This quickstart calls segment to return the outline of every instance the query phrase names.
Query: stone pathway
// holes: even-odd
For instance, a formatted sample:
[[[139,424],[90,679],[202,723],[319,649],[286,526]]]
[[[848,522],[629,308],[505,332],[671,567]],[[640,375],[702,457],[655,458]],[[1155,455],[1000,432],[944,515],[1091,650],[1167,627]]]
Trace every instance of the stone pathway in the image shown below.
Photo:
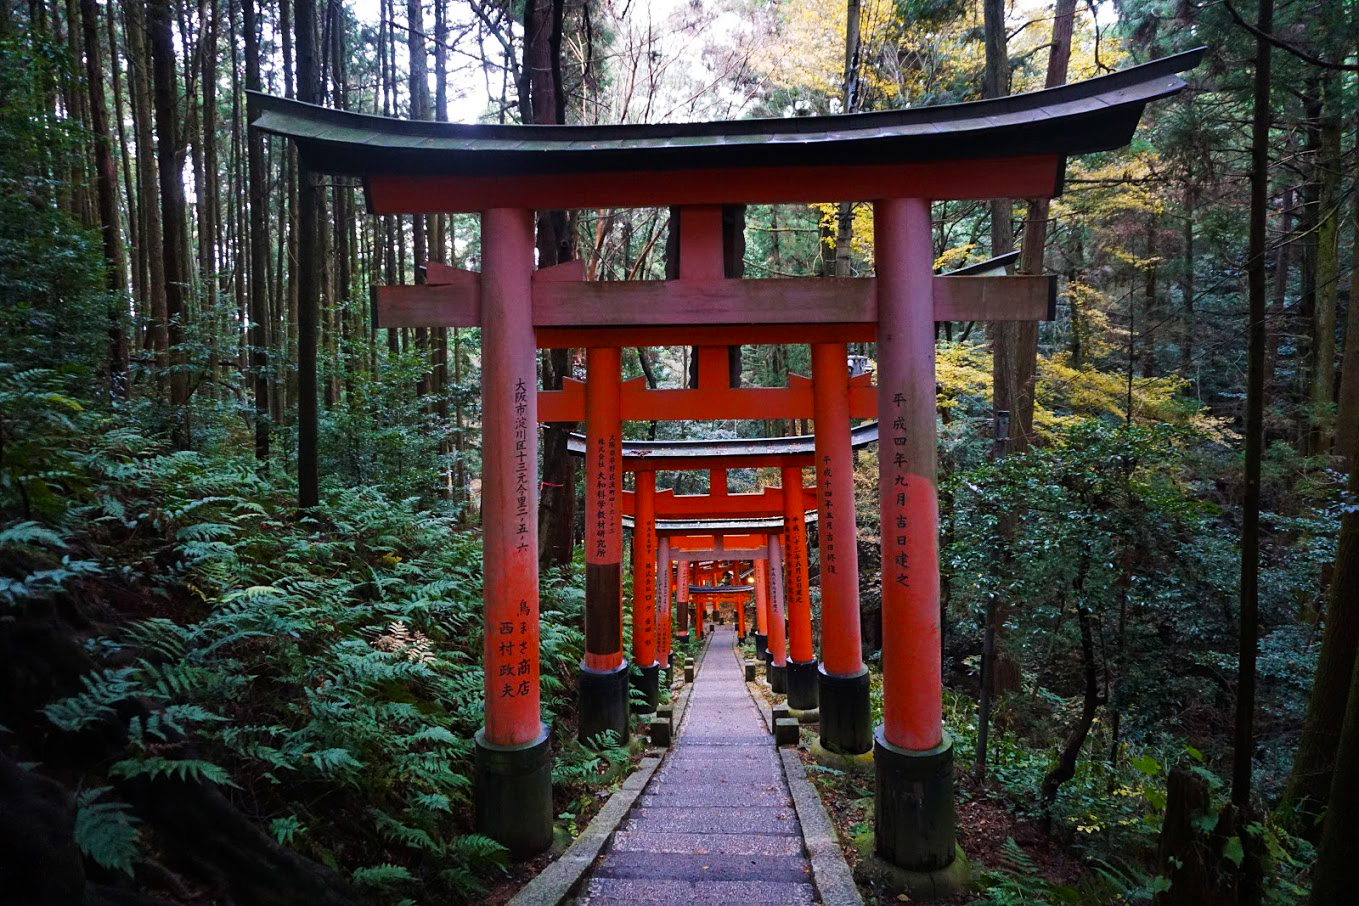
[[[801,831],[776,749],[744,682],[743,666],[736,654],[734,630],[718,626],[696,679],[684,719],[673,745],[643,793],[587,876],[578,902],[605,906],[628,903],[723,904],[776,904],[792,906],[817,902]]]

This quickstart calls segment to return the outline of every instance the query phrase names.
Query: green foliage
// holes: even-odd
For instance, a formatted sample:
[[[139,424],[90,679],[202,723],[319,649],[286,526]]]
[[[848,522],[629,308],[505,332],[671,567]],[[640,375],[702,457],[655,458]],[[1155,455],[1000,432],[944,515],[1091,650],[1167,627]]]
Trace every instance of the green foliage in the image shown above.
[[[77,809],[74,830],[75,841],[83,853],[102,867],[132,875],[134,861],[138,851],[138,834],[136,826],[139,822],[127,804],[116,800],[100,801],[104,794],[111,792],[111,787],[98,787],[81,791],[76,799]]]

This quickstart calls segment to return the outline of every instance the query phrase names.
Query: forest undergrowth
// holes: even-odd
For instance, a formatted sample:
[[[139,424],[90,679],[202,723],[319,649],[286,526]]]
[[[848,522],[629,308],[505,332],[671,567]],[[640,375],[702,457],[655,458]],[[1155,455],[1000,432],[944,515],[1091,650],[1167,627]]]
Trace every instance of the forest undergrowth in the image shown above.
[[[0,531],[3,673],[8,694],[0,708],[0,743],[15,761],[61,786],[47,791],[58,818],[46,832],[73,835],[94,882],[191,899],[254,881],[232,876],[228,863],[204,873],[213,853],[186,854],[147,793],[158,784],[211,789],[259,833],[241,827],[232,846],[278,855],[270,844],[331,869],[370,900],[395,901],[420,890],[422,900],[466,901],[506,874],[508,855],[497,843],[471,831],[472,737],[482,723],[480,536],[414,500],[393,500],[374,489],[334,489],[317,509],[298,520],[293,487],[259,471],[253,457],[168,451],[155,440],[85,409],[51,372],[0,370],[4,484],[29,516]],[[544,577],[542,608],[542,690],[559,749],[553,776],[558,810],[574,819],[629,763],[624,749],[585,750],[573,740],[574,677],[582,648],[580,583],[569,573]]]

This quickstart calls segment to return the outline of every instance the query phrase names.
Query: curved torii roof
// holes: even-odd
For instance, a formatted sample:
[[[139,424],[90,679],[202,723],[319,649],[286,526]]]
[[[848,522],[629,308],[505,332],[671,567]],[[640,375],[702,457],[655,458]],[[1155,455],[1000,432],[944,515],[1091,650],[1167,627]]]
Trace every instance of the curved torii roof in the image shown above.
[[[1186,84],[1177,74],[1196,66],[1204,50],[1198,49],[1104,76],[1041,91],[967,103],[843,115],[690,123],[583,126],[455,124],[406,120],[341,111],[256,93],[248,95],[252,127],[295,140],[303,163],[317,172],[363,176],[372,213],[412,213],[479,210],[488,207],[562,208],[791,201],[836,198],[931,196],[937,198],[1022,197],[1059,194],[1066,155],[1111,150],[1129,143],[1147,102],[1176,94]],[[985,160],[1001,166],[978,167]]]

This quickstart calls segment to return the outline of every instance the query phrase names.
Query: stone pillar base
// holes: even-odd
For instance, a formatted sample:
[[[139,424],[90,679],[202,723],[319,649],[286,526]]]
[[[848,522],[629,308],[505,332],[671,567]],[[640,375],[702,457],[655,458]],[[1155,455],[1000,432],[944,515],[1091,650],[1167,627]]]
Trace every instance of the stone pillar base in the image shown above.
[[[787,686],[788,704],[791,710],[810,711],[819,708],[818,671],[818,660],[814,658],[807,662],[799,662],[790,659],[787,663]]]
[[[553,841],[552,759],[547,728],[543,726],[537,740],[526,745],[508,747],[492,745],[485,740],[484,729],[476,732],[474,750],[474,805],[476,829],[505,846],[516,858],[534,855],[547,849]]]
[[[578,738],[583,744],[603,731],[610,730],[617,734],[620,744],[629,740],[629,668],[626,659],[621,666],[613,670],[597,671],[581,666],[578,678]]]
[[[768,648],[767,647],[767,635],[756,632],[754,635],[755,645],[755,656],[757,660],[763,660],[767,659]]]
[[[955,860],[956,840],[956,819],[953,794],[953,750],[951,738],[946,734],[938,747],[925,751],[904,750],[886,741],[883,728],[878,726],[874,741],[875,785],[875,853],[892,865],[914,872],[935,872],[946,868]]]
[[[660,669],[659,665],[641,666],[638,673],[632,676],[632,685],[634,689],[638,690],[645,699],[642,713],[650,714],[655,712],[659,703],[659,693]]]
[[[771,691],[778,693],[786,693],[787,689],[787,675],[788,671],[786,666],[775,665],[771,663],[767,669],[768,680]]]
[[[870,698],[870,681],[867,669],[854,676],[844,677],[828,674],[822,664],[818,669],[818,687],[820,722],[820,743],[826,750],[843,754],[855,755],[869,752],[873,746],[873,731]]]
[[[909,870],[892,864],[871,852],[873,834],[869,836],[869,846],[860,848],[864,856],[856,865],[854,871],[855,879],[868,885],[886,888],[890,892],[907,894],[912,901],[926,902],[955,897],[968,891],[972,887],[971,867],[961,847],[956,847],[955,857],[947,867],[927,872]]]

